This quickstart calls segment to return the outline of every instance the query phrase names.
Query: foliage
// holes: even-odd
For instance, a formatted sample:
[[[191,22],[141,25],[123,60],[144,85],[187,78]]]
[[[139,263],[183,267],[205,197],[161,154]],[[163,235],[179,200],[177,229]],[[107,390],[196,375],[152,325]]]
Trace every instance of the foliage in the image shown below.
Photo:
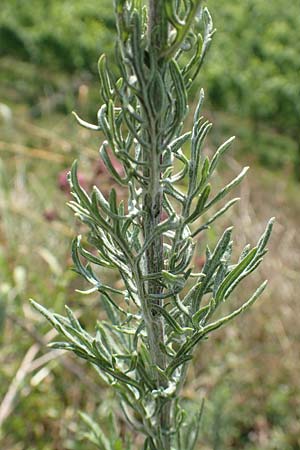
[[[232,228],[226,229],[213,250],[207,247],[204,267],[196,274],[191,266],[196,237],[237,202],[236,198],[215,210],[220,201],[244,178],[247,168],[218,192],[211,195],[211,179],[220,160],[230,147],[232,138],[221,145],[210,159],[203,153],[203,144],[212,125],[200,115],[204,96],[201,90],[195,113],[192,132],[182,132],[188,108],[188,94],[201,67],[213,34],[211,16],[206,8],[199,9],[199,2],[150,2],[148,11],[139,1],[127,2],[117,0],[115,5],[118,33],[117,62],[122,78],[115,78],[107,66],[105,55],[99,59],[102,105],[98,112],[98,124],[89,124],[76,116],[79,123],[89,129],[103,132],[106,139],[101,146],[100,155],[108,171],[118,184],[127,189],[127,201],[119,202],[114,188],[107,199],[96,186],[89,195],[78,181],[77,162],[73,164],[69,178],[73,199],[68,203],[76,215],[89,229],[87,242],[80,236],[73,241],[72,254],[75,270],[92,286],[86,293],[99,292],[107,315],[107,320],[97,322],[95,336],[88,333],[67,305],[66,317],[49,311],[35,302],[33,304],[66,340],[54,343],[51,347],[71,351],[94,366],[102,379],[116,390],[125,419],[136,432],[145,436],[144,449],[192,449],[196,446],[202,409],[189,421],[180,400],[180,394],[195,347],[213,331],[221,327],[252,305],[266,287],[266,281],[240,307],[220,318],[215,317],[217,310],[230,296],[239,283],[255,270],[262,261],[273,224],[272,219],[255,247],[246,246],[235,263],[232,259]],[[117,271],[123,283],[122,288],[106,284],[100,278],[102,268]],[[111,444],[96,425],[90,424],[102,449],[111,450]],[[123,165],[123,174],[119,173],[114,166],[113,157]],[[190,141],[190,157],[185,156],[181,147]],[[186,182],[185,191],[177,185]],[[184,64],[186,53],[190,61]]]
[[[213,449],[215,424],[218,420],[219,405],[224,405],[221,426],[222,449],[253,450],[300,450],[300,396],[298,374],[300,369],[299,340],[300,305],[298,300],[299,238],[296,232],[299,226],[300,210],[298,185],[285,173],[271,171],[257,165],[253,157],[250,165],[256,176],[246,178],[235,194],[249,200],[224,215],[206,235],[210,246],[214,246],[220,231],[231,224],[235,223],[235,241],[240,249],[245,241],[253,243],[263,228],[266,217],[276,210],[276,225],[270,245],[270,255],[247,282],[247,289],[252,290],[263,278],[272,280],[263,300],[245,316],[220,330],[197,351],[183,391],[184,406],[191,418],[199,406],[199,398],[206,398],[198,449]],[[2,402],[26,353],[36,342],[30,330],[42,338],[48,330],[48,324],[28,307],[28,296],[38,297],[43,305],[61,312],[66,302],[75,312],[84,327],[93,332],[93,319],[105,317],[97,293],[87,298],[74,292],[75,288],[82,289],[84,281],[69,270],[70,237],[74,234],[74,222],[71,212],[65,206],[66,194],[57,186],[57,175],[68,167],[80,148],[80,176],[108,191],[113,182],[106,173],[98,171],[97,148],[98,135],[76,126],[71,117],[45,109],[42,116],[32,118],[31,107],[23,93],[32,90],[30,71],[37,82],[42,73],[35,66],[14,61],[12,73],[5,84],[1,83],[1,98],[4,103],[12,106],[13,121],[5,122],[0,118],[2,171],[1,175],[0,218],[1,233],[0,254],[1,314],[5,313],[1,337],[0,373]],[[60,450],[94,450],[94,444],[74,440],[84,426],[78,418],[78,409],[88,412],[107,434],[107,412],[110,408],[119,411],[108,389],[96,383],[97,373],[82,360],[64,352],[57,361],[51,360],[42,367],[32,361],[32,370],[23,381],[11,413],[2,425],[0,437],[1,450],[53,450],[53,446]],[[227,135],[234,129],[238,129],[240,138],[235,141],[233,152],[228,153],[216,173],[215,182],[225,183],[244,160],[243,147],[248,144],[245,136],[249,131],[249,122],[223,113],[213,114],[214,125],[205,151],[211,154],[214,142],[221,142],[220,129]],[[61,275],[57,276],[39,251],[41,247],[51,253],[61,267]],[[44,343],[35,357],[39,360],[50,355]],[[272,152],[274,143],[284,138],[279,134],[275,141],[265,141],[266,150]],[[77,106],[83,114],[92,103],[90,96],[85,103]],[[23,91],[16,103],[15,86],[22,83]],[[123,432],[125,423],[118,417],[118,431]],[[202,264],[201,253],[197,250],[195,264]],[[237,290],[230,304],[238,304],[239,294]],[[21,283],[21,267],[26,274],[26,283]],[[27,147],[21,154],[16,142]],[[76,370],[72,373],[66,370],[67,363]],[[111,281],[108,272],[104,272],[107,282]],[[28,77],[23,77],[25,67]]]
[[[111,32],[114,27],[112,4],[110,0],[101,1],[101,8],[99,8],[99,2],[95,0],[90,1],[87,5],[79,1],[46,1],[34,0],[29,3],[21,0],[3,1],[0,15],[0,30],[1,46],[0,55],[16,56],[21,59],[53,70],[59,68],[71,72],[79,69],[90,70],[94,68],[91,64],[101,48],[112,51],[113,45],[111,38]]]
[[[249,141],[263,134],[262,123],[276,129],[293,140],[288,143],[287,151],[277,144],[276,137],[272,138],[274,149],[272,153],[266,155],[266,145],[263,138],[252,150],[264,164],[271,166],[286,166],[286,154],[289,154],[288,163],[296,164],[295,171],[299,176],[299,104],[299,71],[300,67],[299,42],[295,37],[295,31],[300,27],[297,1],[287,7],[283,0],[268,2],[261,0],[249,0],[237,3],[222,0],[209,3],[218,28],[210,59],[210,63],[203,73],[201,82],[207,85],[208,99],[214,107],[252,120],[253,136]],[[97,68],[94,62],[101,51],[110,55],[111,65],[114,58],[112,33],[115,33],[112,2],[107,0],[101,2],[101,9],[97,0],[90,0],[86,6],[77,0],[54,0],[50,2],[37,0],[29,2],[18,0],[3,0],[0,15],[1,56],[6,55],[13,56],[46,68],[47,72],[59,69],[73,73],[83,71],[96,72]]]
[[[213,11],[219,15],[218,27],[219,31],[213,51],[211,62],[206,71],[206,75],[210,85],[209,96],[213,104],[252,118],[259,122],[266,121],[292,133],[299,124],[299,106],[297,100],[300,88],[299,81],[300,62],[299,53],[300,49],[299,42],[295,39],[294,30],[299,28],[299,16],[297,12],[299,6],[296,2],[292,3],[290,8],[286,8],[286,4],[281,0],[270,3],[257,0],[251,0],[237,3],[222,1],[215,5],[211,5]],[[226,77],[222,76],[224,66],[228,68]],[[225,29],[230,29],[230,33],[224,33]]]
[[[300,112],[298,99],[300,94],[299,74],[300,70],[300,47],[299,40],[295,39],[295,31],[300,27],[299,2],[294,2],[287,8],[284,0],[277,0],[271,3],[258,0],[250,0],[242,2],[231,2],[221,1],[211,7],[218,18],[218,32],[212,53],[211,62],[206,71],[205,75],[208,85],[209,98],[213,106],[249,118],[253,121],[253,133],[255,137],[259,134],[260,124],[268,124],[294,139],[298,147],[294,149],[292,159],[295,165],[295,173],[299,179],[299,159],[300,155],[299,142],[299,128]],[[278,148],[274,157],[280,159],[283,166],[285,152]],[[266,155],[265,160],[267,164],[273,160],[272,156]],[[259,142],[258,148],[262,146],[264,153],[266,147],[263,142]],[[226,77],[222,76],[226,70]]]

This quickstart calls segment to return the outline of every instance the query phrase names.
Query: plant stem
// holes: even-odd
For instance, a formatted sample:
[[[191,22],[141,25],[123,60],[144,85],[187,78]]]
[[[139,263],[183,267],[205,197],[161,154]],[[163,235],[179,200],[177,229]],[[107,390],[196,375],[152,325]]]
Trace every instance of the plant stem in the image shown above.
[[[144,241],[146,241],[160,222],[161,221],[162,207],[161,170],[160,151],[162,144],[158,131],[161,127],[162,121],[162,116],[156,111],[150,121],[147,134],[150,149],[144,149],[144,159],[147,163],[144,170],[144,175],[149,181],[147,187],[144,188],[143,203],[143,208],[145,215],[143,226]],[[163,371],[167,366],[166,356],[162,351],[159,344],[165,342],[165,335],[164,324],[161,316],[151,306],[152,301],[162,307],[162,300],[154,300],[148,296],[158,295],[162,293],[162,285],[156,280],[150,280],[146,283],[146,298],[145,305],[147,318],[145,320],[149,338],[150,346],[150,351],[153,365],[158,367]],[[159,60],[159,54],[162,47],[167,41],[167,25],[164,16],[164,11],[163,0],[149,0],[148,50],[156,60],[157,68],[162,74],[164,70],[164,62]],[[146,252],[144,273],[147,275],[155,273],[160,273],[163,269],[164,264],[163,259],[163,239],[161,234],[158,239],[154,240],[148,248]],[[170,450],[170,440],[169,435],[164,432],[170,428],[170,402],[168,402],[157,412],[158,440],[163,446],[163,450]],[[157,371],[156,381],[157,388],[166,387],[166,379]]]
[[[149,0],[149,28],[148,39],[150,47],[155,49],[159,51],[164,48],[167,42],[168,38],[168,24],[166,19],[165,14],[164,0]]]

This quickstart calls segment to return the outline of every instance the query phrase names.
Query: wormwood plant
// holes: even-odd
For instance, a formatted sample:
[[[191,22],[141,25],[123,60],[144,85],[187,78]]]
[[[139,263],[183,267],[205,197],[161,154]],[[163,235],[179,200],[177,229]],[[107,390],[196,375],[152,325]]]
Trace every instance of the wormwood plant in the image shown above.
[[[33,301],[35,306],[64,337],[64,341],[51,344],[56,348],[70,350],[93,365],[103,380],[115,390],[125,418],[131,428],[144,437],[143,450],[193,450],[196,446],[202,407],[196,417],[189,418],[183,408],[180,395],[195,348],[207,338],[210,333],[224,325],[252,305],[266,287],[266,281],[236,310],[224,317],[215,317],[218,310],[242,280],[258,267],[265,253],[272,226],[272,219],[255,247],[246,246],[237,261],[232,261],[232,228],[226,229],[213,249],[206,248],[205,263],[200,273],[195,273],[192,262],[197,237],[238,201],[237,197],[222,205],[222,200],[245,176],[247,168],[217,193],[211,193],[211,178],[221,158],[230,147],[233,137],[221,145],[210,159],[203,152],[203,145],[212,125],[200,115],[204,96],[202,89],[194,115],[192,131],[182,132],[188,109],[188,94],[201,67],[214,32],[211,18],[207,9],[202,7],[200,0],[150,0],[146,6],[142,0],[114,0],[118,34],[116,52],[120,76],[111,74],[104,55],[99,59],[102,105],[98,112],[98,125],[92,125],[77,117],[79,123],[89,129],[103,132],[105,139],[100,150],[100,155],[110,174],[118,184],[127,189],[127,201],[119,201],[113,187],[107,199],[97,186],[88,194],[78,183],[77,162],[73,164],[69,177],[73,200],[68,204],[89,230],[87,238],[77,237],[71,246],[75,270],[92,286],[86,293],[99,292],[108,318],[96,324],[95,334],[91,335],[82,326],[70,309],[66,306],[66,317],[50,312]],[[108,440],[96,424],[91,424],[92,438],[100,449],[110,450],[123,448],[120,440]],[[118,272],[123,284],[121,289],[102,282],[100,268]],[[122,164],[124,174],[120,175],[114,167],[112,156]],[[189,158],[181,148],[186,144],[190,146]]]

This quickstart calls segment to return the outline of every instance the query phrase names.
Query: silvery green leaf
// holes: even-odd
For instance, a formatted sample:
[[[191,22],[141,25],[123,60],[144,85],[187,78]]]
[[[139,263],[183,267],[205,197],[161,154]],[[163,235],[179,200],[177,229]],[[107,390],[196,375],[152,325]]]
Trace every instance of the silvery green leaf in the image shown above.
[[[96,445],[103,450],[114,450],[110,443],[110,442],[103,432],[102,430],[94,420],[92,420],[90,416],[83,412],[79,412],[79,414],[81,418],[88,427],[90,430],[90,432],[88,436],[91,442],[92,442]]]
[[[79,124],[85,128],[95,131],[101,131],[101,127],[98,125],[91,124],[85,121],[78,116],[76,112],[73,111],[72,113],[76,119]]]
[[[246,174],[249,168],[245,167],[235,179],[233,180],[222,189],[219,192],[210,202],[206,205],[205,210],[207,210],[216,203],[220,201],[223,198],[235,187],[240,183]]]
[[[235,140],[235,136],[234,136],[230,138],[219,147],[215,153],[210,163],[209,170],[209,174],[211,175],[215,169],[220,159],[224,154],[231,146],[233,141]]]
[[[220,319],[215,322],[205,326],[201,332],[203,334],[201,337],[222,326],[249,308],[257,299],[262,293],[265,289],[267,285],[267,281],[264,281],[259,287],[250,298],[249,300],[245,302],[242,306],[227,316],[224,317]]]
[[[106,103],[112,98],[114,93],[108,73],[107,68],[106,57],[103,53],[99,58],[98,65],[98,70],[100,78],[101,84],[101,90],[102,96],[104,100]]]
[[[226,229],[219,241],[214,251],[211,255],[207,255],[207,259],[204,266],[202,271],[205,277],[200,283],[199,287],[194,295],[193,302],[193,309],[194,313],[198,310],[202,297],[214,274],[216,270],[219,266],[221,264],[221,260],[228,247],[230,244],[232,232],[233,227],[228,227],[230,228]]]
[[[178,334],[184,334],[185,332],[177,322],[165,308],[153,303],[151,306],[152,309],[158,311],[164,318],[170,327]]]
[[[198,228],[192,233],[192,237],[194,237],[200,232],[206,229],[216,220],[220,217],[230,208],[236,203],[240,200],[239,196],[238,198],[235,198],[226,203],[226,205],[215,213],[210,219],[208,219],[206,223],[202,225]]]
[[[273,218],[270,219],[268,223],[265,231],[261,237],[257,245],[259,253],[261,253],[265,248],[270,237],[275,220],[274,216]]]
[[[224,299],[226,292],[235,281],[246,269],[251,263],[253,261],[257,254],[257,247],[255,247],[245,256],[246,257],[239,262],[235,267],[225,278],[218,289],[216,295],[216,303],[218,304]]]

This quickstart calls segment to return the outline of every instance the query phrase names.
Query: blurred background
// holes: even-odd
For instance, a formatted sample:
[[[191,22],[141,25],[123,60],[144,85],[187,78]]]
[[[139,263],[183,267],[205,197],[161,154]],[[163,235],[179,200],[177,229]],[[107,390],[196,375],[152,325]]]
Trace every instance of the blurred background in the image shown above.
[[[75,157],[80,159],[81,181],[87,188],[96,182],[104,192],[112,183],[98,159],[101,135],[78,127],[70,113],[75,110],[87,120],[94,122],[99,107],[97,61],[100,53],[107,52],[113,68],[115,32],[112,0],[2,0],[0,12],[0,369],[0,449],[6,450],[93,450],[94,446],[83,440],[85,429],[77,411],[86,411],[105,427],[109,407],[114,408],[114,399],[97,378],[93,370],[79,360],[55,350],[47,350],[46,345],[54,336],[45,321],[28,306],[29,296],[60,313],[66,303],[81,315],[81,322],[92,331],[94,322],[102,315],[98,297],[82,297],[74,291],[83,284],[71,270],[70,243],[79,226],[65,204],[69,195],[65,175]],[[203,450],[300,450],[300,304],[299,300],[300,238],[299,232],[300,218],[300,2],[253,0],[242,1],[210,0],[208,4],[218,30],[198,83],[206,92],[205,114],[215,124],[206,151],[210,152],[224,139],[235,134],[237,141],[218,174],[217,185],[233,177],[244,164],[251,165],[250,174],[234,195],[242,198],[241,203],[206,236],[213,244],[224,226],[235,224],[235,240],[239,249],[247,242],[255,243],[268,218],[275,215],[277,220],[269,251],[261,270],[243,287],[250,291],[263,279],[268,278],[270,282],[267,292],[248,314],[213,337],[200,347],[184,393],[185,400],[207,398],[199,448]],[[200,242],[198,263],[203,265],[203,249]],[[237,304],[243,299],[240,292],[233,301]]]

